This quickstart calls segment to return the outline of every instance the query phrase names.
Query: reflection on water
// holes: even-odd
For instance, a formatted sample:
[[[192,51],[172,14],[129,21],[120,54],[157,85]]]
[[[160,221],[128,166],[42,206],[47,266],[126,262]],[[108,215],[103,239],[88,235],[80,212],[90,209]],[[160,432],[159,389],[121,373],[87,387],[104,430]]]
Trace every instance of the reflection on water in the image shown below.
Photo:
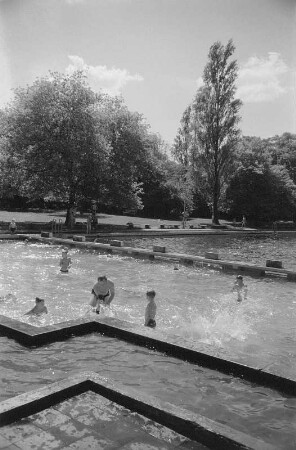
[[[149,289],[156,289],[157,317],[157,328],[151,332],[155,335],[172,339],[178,336],[185,338],[190,345],[198,349],[211,346],[215,354],[226,356],[241,362],[264,367],[281,362],[276,369],[287,376],[295,376],[296,363],[295,336],[296,322],[295,283],[290,283],[284,280],[244,277],[245,282],[248,286],[248,298],[240,304],[236,300],[236,294],[231,292],[235,276],[206,268],[192,268],[181,266],[174,271],[174,263],[143,261],[127,257],[104,255],[96,252],[71,249],[70,255],[74,264],[68,274],[60,274],[59,269],[60,247],[41,244],[26,245],[21,242],[1,242],[0,300],[0,313],[39,326],[65,321],[94,314],[89,307],[91,289],[99,274],[107,274],[115,283],[117,293],[110,309],[101,312],[134,323],[142,328],[146,303],[145,293]],[[33,307],[36,296],[43,298],[50,314],[39,317],[24,316],[24,313]],[[7,297],[10,292],[13,296]]]

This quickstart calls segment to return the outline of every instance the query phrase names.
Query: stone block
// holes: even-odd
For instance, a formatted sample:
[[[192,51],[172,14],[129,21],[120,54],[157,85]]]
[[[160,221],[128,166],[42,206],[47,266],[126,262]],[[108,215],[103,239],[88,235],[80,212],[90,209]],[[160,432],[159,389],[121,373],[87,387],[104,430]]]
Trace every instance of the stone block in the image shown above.
[[[205,252],[205,257],[206,259],[219,260],[219,254],[214,252]]]
[[[157,252],[164,253],[166,252],[166,247],[164,246],[160,246],[156,245],[154,246],[153,247],[153,252]]]
[[[282,261],[276,260],[266,260],[266,267],[281,268],[282,268]]]
[[[85,236],[75,235],[73,237],[73,241],[80,242],[85,242],[86,240]]]
[[[123,241],[117,240],[111,240],[110,242],[110,246],[119,247],[123,247]]]
[[[296,279],[296,273],[287,273],[287,280],[290,281],[294,281],[295,283]]]
[[[51,237],[53,237],[53,233],[52,232],[48,232],[44,231],[42,232],[41,233],[41,237],[53,238]]]

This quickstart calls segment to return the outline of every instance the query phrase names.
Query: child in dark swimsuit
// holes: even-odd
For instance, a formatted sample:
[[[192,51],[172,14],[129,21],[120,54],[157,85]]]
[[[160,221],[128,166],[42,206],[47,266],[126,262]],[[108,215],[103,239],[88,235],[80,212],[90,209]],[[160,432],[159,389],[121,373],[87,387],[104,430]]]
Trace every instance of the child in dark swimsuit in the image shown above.
[[[44,299],[42,299],[38,297],[36,297],[36,305],[31,310],[24,314],[27,315],[34,315],[38,316],[44,313],[48,314],[47,308],[44,303]]]
[[[60,271],[63,273],[68,273],[71,266],[72,262],[70,257],[68,257],[68,250],[66,249],[65,248],[62,252],[62,257],[60,260]]]
[[[156,292],[153,290],[149,291],[147,291],[146,296],[148,303],[146,307],[145,314],[145,323],[144,325],[151,328],[155,328],[156,326],[155,315],[156,317],[156,304],[154,298],[155,300]]]

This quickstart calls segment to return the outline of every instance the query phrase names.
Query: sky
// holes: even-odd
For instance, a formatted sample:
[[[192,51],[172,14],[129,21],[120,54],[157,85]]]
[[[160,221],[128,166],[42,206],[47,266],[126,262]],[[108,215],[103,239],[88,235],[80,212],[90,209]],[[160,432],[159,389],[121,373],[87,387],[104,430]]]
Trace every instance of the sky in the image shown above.
[[[199,86],[210,48],[218,40],[224,45],[232,38],[236,49],[234,55],[239,67],[236,96],[243,101],[240,126],[243,134],[265,138],[286,132],[296,133],[296,0],[0,0],[0,108],[4,107],[13,97],[13,88],[30,84],[37,78],[49,75],[49,70],[68,74],[77,69],[86,69],[89,83],[93,90],[106,92],[111,95],[121,95],[129,109],[143,114],[153,133],[159,133],[164,140],[172,144],[177,133],[183,112],[193,99]]]

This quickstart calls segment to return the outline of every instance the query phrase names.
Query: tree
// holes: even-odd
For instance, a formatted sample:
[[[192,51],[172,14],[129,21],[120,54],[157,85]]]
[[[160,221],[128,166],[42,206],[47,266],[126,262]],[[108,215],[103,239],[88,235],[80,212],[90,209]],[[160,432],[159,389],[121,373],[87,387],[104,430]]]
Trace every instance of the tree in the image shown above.
[[[93,92],[86,84],[84,74],[78,71],[71,75],[62,75],[58,73],[51,73],[49,77],[36,80],[32,85],[15,91],[15,98],[6,111],[6,160],[10,170],[21,168],[19,178],[22,183],[21,188],[22,194],[32,197],[43,197],[50,194],[68,203],[66,223],[69,225],[73,217],[72,212],[80,198],[86,195],[94,195],[98,196],[104,180],[104,167],[109,148],[105,137],[100,133],[99,124],[95,113],[103,97]]]
[[[238,114],[242,102],[234,97],[236,89],[235,84],[238,68],[235,60],[229,61],[235,49],[231,39],[225,47],[218,41],[211,46],[209,53],[209,60],[205,67],[203,75],[204,86],[199,89],[192,105],[193,114],[192,125],[193,129],[192,150],[192,160],[198,178],[204,189],[208,194],[212,210],[212,224],[219,224],[219,202],[229,175],[234,156],[234,150],[239,139],[238,123],[240,119]]]
[[[237,159],[236,168],[226,192],[226,198],[229,208],[229,213],[234,217],[246,215],[248,222],[256,224],[264,222],[271,222],[281,219],[286,219],[291,220],[295,212],[296,202],[296,187],[285,166],[278,164],[273,164],[273,149],[268,145],[266,140],[254,137],[244,137],[242,140],[237,152]]]
[[[175,139],[172,151],[173,155],[178,162],[187,168],[190,163],[190,155],[191,133],[191,113],[192,107],[190,104],[185,110],[181,119],[181,123],[179,128],[178,133]]]

